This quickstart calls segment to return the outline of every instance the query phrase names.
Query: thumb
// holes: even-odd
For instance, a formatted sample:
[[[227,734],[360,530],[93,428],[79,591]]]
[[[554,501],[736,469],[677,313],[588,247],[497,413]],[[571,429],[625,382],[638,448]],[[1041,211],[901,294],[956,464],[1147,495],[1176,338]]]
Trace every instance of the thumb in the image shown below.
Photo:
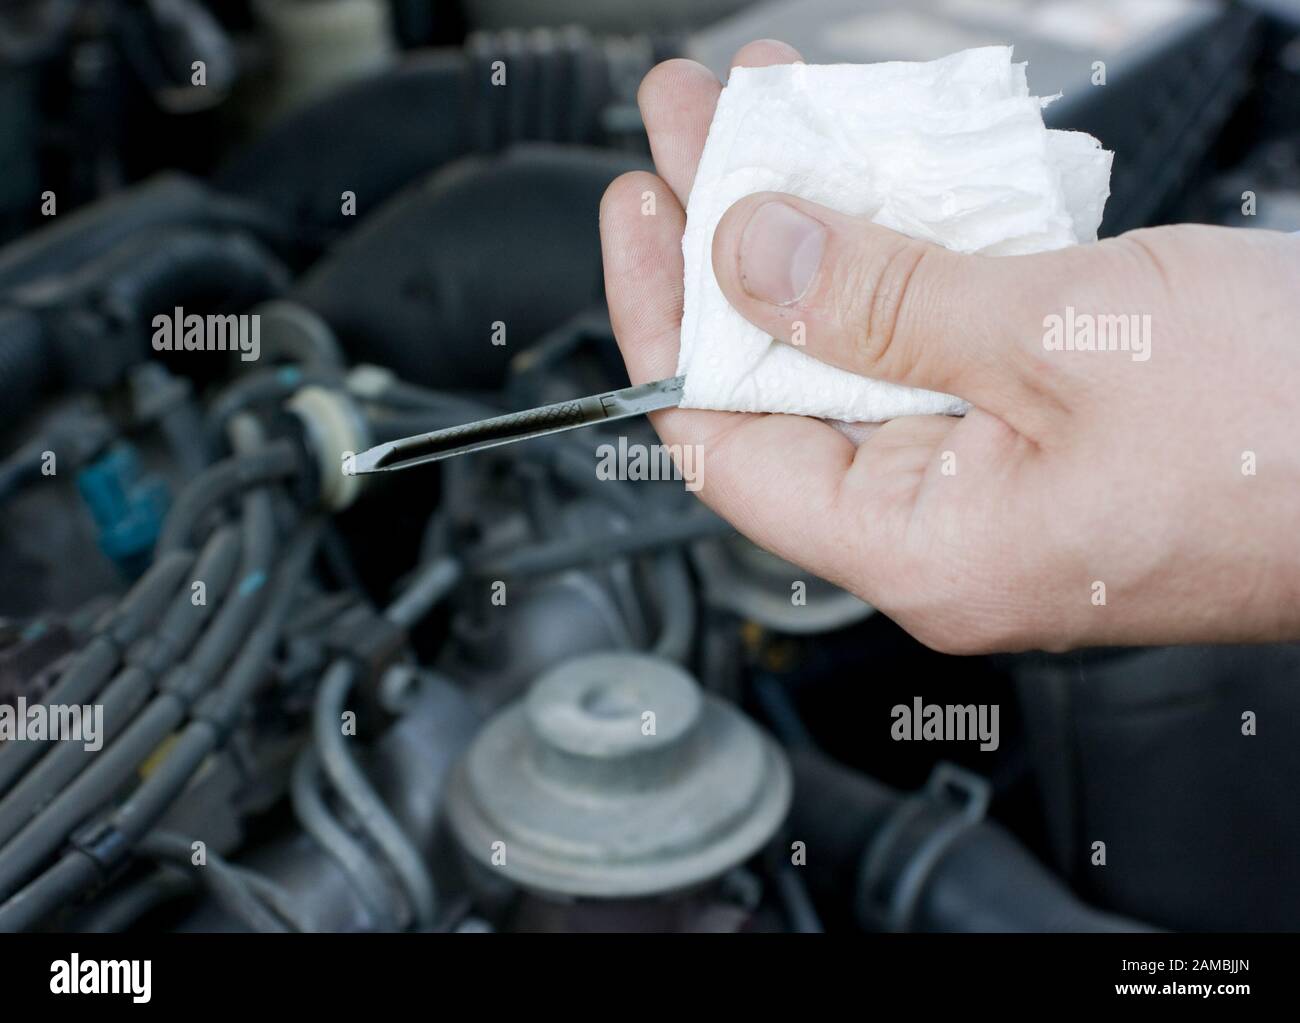
[[[713,239],[713,271],[726,298],[747,319],[779,340],[795,344],[817,359],[856,373],[900,384],[955,394],[997,415],[1024,406],[1024,401],[1042,400],[1043,315],[1053,310],[1063,276],[1055,253],[1015,257],[965,256],[789,195],[760,192],[736,202],[721,219]]]

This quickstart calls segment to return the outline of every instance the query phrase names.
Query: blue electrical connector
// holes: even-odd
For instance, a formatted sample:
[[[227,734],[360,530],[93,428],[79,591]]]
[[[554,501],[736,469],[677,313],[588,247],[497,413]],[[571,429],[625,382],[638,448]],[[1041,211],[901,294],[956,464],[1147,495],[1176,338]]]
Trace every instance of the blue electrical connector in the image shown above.
[[[119,441],[77,473],[77,486],[99,530],[98,538],[101,549],[128,578],[135,578],[147,567],[170,502],[170,495],[165,481],[155,474],[142,474],[137,451],[128,443]]]

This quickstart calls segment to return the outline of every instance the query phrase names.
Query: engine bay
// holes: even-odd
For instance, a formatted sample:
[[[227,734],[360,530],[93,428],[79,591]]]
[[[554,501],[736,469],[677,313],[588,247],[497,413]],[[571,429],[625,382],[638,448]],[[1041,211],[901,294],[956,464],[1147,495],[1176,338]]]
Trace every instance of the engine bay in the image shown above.
[[[408,473],[353,476],[339,467],[371,445],[628,385],[604,303],[597,208],[614,177],[651,164],[634,100],[638,80],[661,58],[726,54],[732,40],[840,24],[844,4],[615,4],[586,20],[509,3],[50,0],[0,12],[0,100],[6,173],[0,196],[0,378],[6,412],[0,497],[0,931],[667,932],[1294,930],[1300,928],[1299,649],[1294,645],[1153,648],[958,658],[930,651],[869,605],[752,544],[695,499],[691,464],[665,454],[643,417],[490,449]],[[1092,65],[1048,33],[1023,43],[1047,87],[1080,80],[1050,112],[1055,124],[1094,132],[1118,153],[1104,234],[1181,218],[1239,225],[1242,191],[1253,191],[1270,226],[1300,226],[1300,19],[1245,3],[1188,7],[1107,50],[1111,85],[1087,92]],[[919,5],[967,32],[999,28],[958,5]],[[877,59],[829,30],[819,59]]]

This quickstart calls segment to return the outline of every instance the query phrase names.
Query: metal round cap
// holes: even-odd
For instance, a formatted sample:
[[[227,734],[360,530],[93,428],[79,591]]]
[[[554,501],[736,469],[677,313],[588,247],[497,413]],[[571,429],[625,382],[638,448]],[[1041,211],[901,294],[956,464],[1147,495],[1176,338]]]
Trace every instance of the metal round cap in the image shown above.
[[[468,854],[520,886],[544,894],[595,897],[632,897],[663,893],[703,883],[748,858],[772,836],[788,811],[792,781],[784,753],[758,727],[728,704],[701,692],[696,682],[675,663],[646,655],[618,652],[584,656],[557,666],[537,680],[526,698],[503,710],[485,726],[455,770],[448,792],[448,815],[453,830]]]

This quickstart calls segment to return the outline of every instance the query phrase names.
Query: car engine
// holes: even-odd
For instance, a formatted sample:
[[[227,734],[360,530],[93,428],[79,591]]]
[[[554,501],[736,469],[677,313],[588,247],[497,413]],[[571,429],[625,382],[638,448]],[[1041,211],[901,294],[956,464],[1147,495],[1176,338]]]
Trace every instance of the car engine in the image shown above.
[[[994,5],[823,0],[525,4],[511,0],[43,0],[0,7],[0,385],[5,411],[0,496],[0,931],[661,932],[1300,930],[1299,649],[1294,645],[1136,649],[953,658],[927,649],[862,601],[756,547],[703,507],[672,465],[627,456],[656,444],[643,417],[502,446],[407,473],[351,476],[339,467],[371,445],[627,385],[604,303],[597,209],[610,181],[651,163],[634,92],[657,61],[686,54],[719,71],[747,38],[785,37],[817,62],[918,59],[1011,33],[1040,95],[1062,92],[1047,121],[1094,134],[1118,154],[1103,234],[1177,220],[1300,230],[1300,13],[1282,3],[1099,4],[1088,36],[1057,31],[1058,0],[1028,3],[1010,30]],[[613,479],[599,469],[611,451],[632,468]]]

